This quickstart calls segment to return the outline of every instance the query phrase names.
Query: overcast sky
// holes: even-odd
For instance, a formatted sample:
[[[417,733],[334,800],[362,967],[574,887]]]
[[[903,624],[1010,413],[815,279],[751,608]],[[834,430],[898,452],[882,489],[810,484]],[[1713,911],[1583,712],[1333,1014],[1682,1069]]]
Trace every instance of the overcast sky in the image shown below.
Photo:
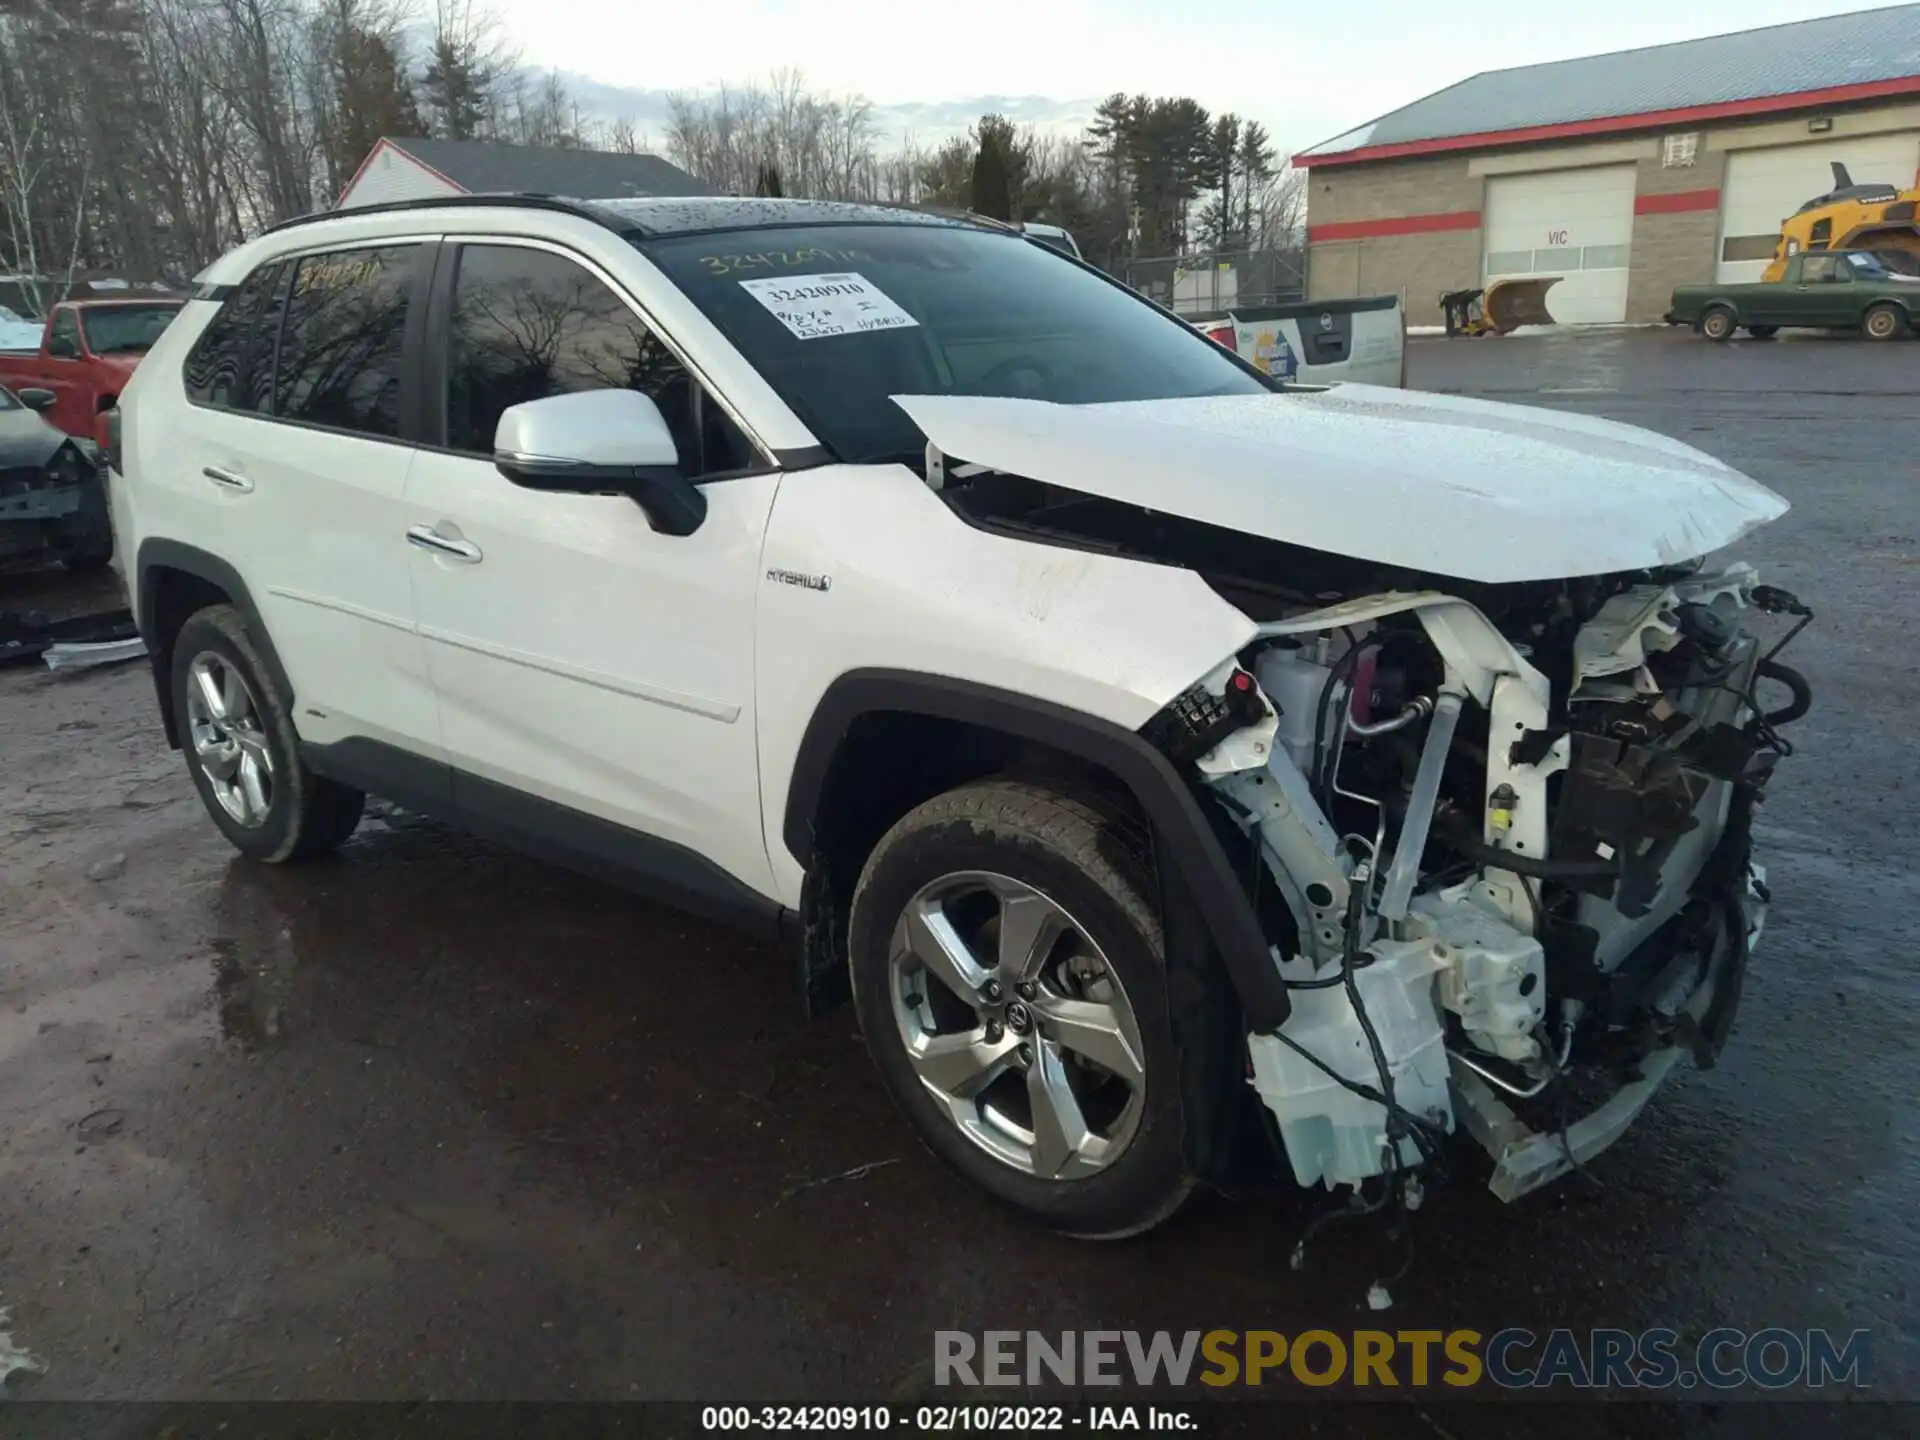
[[[1543,0],[1477,0],[1437,5],[1406,0],[1341,0],[1312,6],[1257,0],[907,0],[703,0],[668,7],[637,0],[490,0],[528,64],[582,75],[609,86],[658,91],[749,81],[783,65],[800,67],[814,88],[862,93],[884,108],[881,119],[896,126],[916,103],[928,131],[958,120],[983,95],[1069,103],[1029,107],[1035,116],[1077,120],[1084,103],[1117,90],[1191,95],[1212,109],[1237,111],[1266,123],[1282,150],[1296,151],[1479,71],[1647,45],[1878,6],[1812,0],[1617,0],[1570,6]]]

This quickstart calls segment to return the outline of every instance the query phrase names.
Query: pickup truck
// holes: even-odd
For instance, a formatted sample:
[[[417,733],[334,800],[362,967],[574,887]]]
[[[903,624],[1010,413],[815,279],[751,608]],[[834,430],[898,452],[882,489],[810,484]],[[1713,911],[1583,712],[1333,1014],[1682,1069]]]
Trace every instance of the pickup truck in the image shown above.
[[[1787,326],[1856,329],[1873,340],[1890,340],[1912,333],[1920,310],[1920,278],[1895,273],[1870,251],[1805,252],[1789,258],[1783,279],[1773,282],[1681,285],[1675,288],[1666,321],[1671,324],[1690,324],[1710,340],[1724,342],[1743,326],[1752,337],[1765,340]]]
[[[1405,319],[1398,294],[1295,302],[1234,310],[1223,317],[1190,321],[1196,329],[1277,378],[1311,384],[1354,382],[1405,388]]]
[[[182,297],[90,299],[59,303],[49,313],[37,350],[0,351],[0,384],[18,392],[31,389],[50,392],[54,398],[44,417],[65,434],[105,446],[104,415],[114,405],[134,368],[185,303]]]

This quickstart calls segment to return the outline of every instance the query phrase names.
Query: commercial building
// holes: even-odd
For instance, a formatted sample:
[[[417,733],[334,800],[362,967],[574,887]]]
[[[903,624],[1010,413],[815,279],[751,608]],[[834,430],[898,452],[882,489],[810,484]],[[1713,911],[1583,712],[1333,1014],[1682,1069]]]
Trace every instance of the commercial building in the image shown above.
[[[1657,320],[1677,282],[1759,278],[1784,218],[1832,186],[1831,161],[1844,163],[1856,182],[1914,187],[1920,164],[1920,3],[1473,76],[1293,157],[1308,174],[1309,298],[1399,292],[1415,324],[1440,320],[1439,295],[1511,276],[1550,274],[1565,277],[1548,295],[1549,309],[1562,324]]]

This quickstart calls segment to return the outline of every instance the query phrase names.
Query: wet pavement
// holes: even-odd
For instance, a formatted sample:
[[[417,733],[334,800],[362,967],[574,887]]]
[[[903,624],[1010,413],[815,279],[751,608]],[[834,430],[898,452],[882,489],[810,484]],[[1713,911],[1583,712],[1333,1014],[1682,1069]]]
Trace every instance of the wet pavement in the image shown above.
[[[1057,1240],[1002,1212],[922,1151],[879,1088],[848,1011],[811,1024],[800,1015],[786,956],[557,869],[387,810],[369,820],[334,862],[277,870],[236,860],[203,815],[178,757],[163,746],[143,665],[70,675],[0,671],[0,1309],[0,1328],[49,1367],[8,1387],[31,1398],[905,1398],[927,1394],[934,1329],[1592,1327],[1871,1329],[1876,1395],[1920,1399],[1916,950],[1909,927],[1920,910],[1920,659],[1920,347],[1811,342],[1709,346],[1676,331],[1414,342],[1413,383],[1602,414],[1663,430],[1728,459],[1787,494],[1794,512],[1740,548],[1820,615],[1791,652],[1818,701],[1761,815],[1776,909],[1721,1067],[1682,1074],[1590,1175],[1508,1208],[1469,1181],[1435,1193],[1417,1218],[1418,1257],[1385,1317],[1367,1311],[1367,1284],[1402,1258],[1378,1228],[1335,1229],[1296,1274],[1287,1258],[1312,1207],[1281,1191],[1208,1200],[1160,1233],[1114,1246]],[[1391,1421],[1393,1434],[1488,1434],[1484,1406]],[[1689,1409],[1671,1426],[1690,1433],[1759,1434],[1756,1411]],[[0,608],[49,608],[57,580],[0,576]],[[1667,1432],[1614,1406],[1590,1433]],[[1902,1433],[1892,1413],[1854,1410],[1846,1433]]]

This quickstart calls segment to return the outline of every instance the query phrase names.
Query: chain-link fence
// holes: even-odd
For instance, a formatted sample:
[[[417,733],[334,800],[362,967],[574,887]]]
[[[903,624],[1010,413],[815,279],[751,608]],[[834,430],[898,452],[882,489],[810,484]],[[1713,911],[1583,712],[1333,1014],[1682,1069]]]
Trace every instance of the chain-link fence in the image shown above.
[[[1304,272],[1301,255],[1296,251],[1268,249],[1249,251],[1213,251],[1175,257],[1137,258],[1123,262],[1122,275],[1128,284],[1177,313],[1201,318],[1231,311],[1304,299]]]

